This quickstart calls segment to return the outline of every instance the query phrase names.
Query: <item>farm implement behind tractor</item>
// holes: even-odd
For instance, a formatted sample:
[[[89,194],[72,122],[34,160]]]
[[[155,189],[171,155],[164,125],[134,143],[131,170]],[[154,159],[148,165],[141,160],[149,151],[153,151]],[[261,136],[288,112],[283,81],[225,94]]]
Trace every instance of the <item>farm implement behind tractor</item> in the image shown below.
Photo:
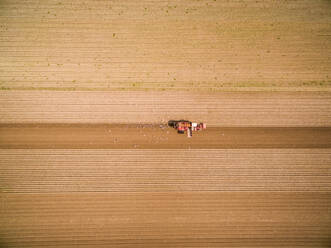
[[[206,124],[204,123],[197,123],[191,122],[187,120],[181,120],[177,121],[173,120],[169,120],[171,121],[168,121],[168,126],[175,128],[179,134],[185,134],[183,133],[187,132],[187,137],[192,137],[193,130],[194,131],[199,131],[203,129],[206,129]]]

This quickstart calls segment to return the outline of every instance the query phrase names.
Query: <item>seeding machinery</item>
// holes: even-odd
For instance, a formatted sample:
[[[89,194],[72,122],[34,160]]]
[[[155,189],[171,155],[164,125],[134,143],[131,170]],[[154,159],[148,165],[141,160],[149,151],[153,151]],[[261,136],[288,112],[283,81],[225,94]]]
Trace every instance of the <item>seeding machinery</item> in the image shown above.
[[[191,122],[187,120],[181,120],[177,121],[173,120],[171,120],[168,122],[168,126],[173,127],[176,129],[178,133],[183,134],[186,132],[187,132],[187,137],[192,137],[193,130],[194,131],[199,131],[203,129],[206,129],[206,124],[204,123],[197,123]]]

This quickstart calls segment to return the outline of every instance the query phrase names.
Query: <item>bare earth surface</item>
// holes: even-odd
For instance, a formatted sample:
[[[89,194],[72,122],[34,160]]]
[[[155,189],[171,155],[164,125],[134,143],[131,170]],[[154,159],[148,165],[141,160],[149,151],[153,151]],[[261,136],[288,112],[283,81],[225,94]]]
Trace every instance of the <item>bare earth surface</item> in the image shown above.
[[[253,191],[270,191],[271,197],[274,192],[319,192],[330,193],[331,188],[330,171],[331,149],[196,149],[190,150],[178,149],[146,149],[142,150],[122,149],[117,150],[100,149],[1,149],[1,189],[3,193],[32,193],[93,192],[159,192],[214,191],[219,192],[228,191],[232,192],[240,191],[244,192]],[[129,207],[123,204],[123,208]],[[320,203],[315,202],[317,207]]]
[[[146,0],[138,1],[126,0],[106,1],[102,0],[66,1],[51,0],[35,1],[2,0],[0,4],[0,86],[4,89],[99,89],[103,90],[116,89],[158,89],[191,90],[195,88],[201,90],[246,89],[306,91],[323,90],[330,91],[331,65],[330,55],[331,13],[330,2],[326,0],[276,1],[271,0],[217,1],[212,0],[200,1],[170,1]]]
[[[106,247],[130,248],[137,247],[271,247],[331,247],[331,2],[326,0],[235,0],[231,1],[211,0],[140,0],[66,0],[0,0],[0,247]],[[160,124],[172,119],[184,119],[207,123],[208,128],[189,139]]]
[[[2,211],[1,224],[0,229],[3,247],[135,247],[267,247],[330,247],[330,217],[329,210],[331,202],[329,193],[288,192],[188,192],[140,193],[92,193],[16,194],[1,194],[1,201],[6,204]]]
[[[1,196],[0,234],[2,247],[72,247],[76,246],[89,247],[256,247],[328,247],[330,243],[331,165],[330,128],[211,128],[201,132],[189,139],[184,136],[176,134],[175,130],[161,126],[109,125],[2,125],[0,129],[0,180]],[[130,148],[126,149],[97,149],[93,148]],[[211,147],[224,149],[197,149]],[[86,149],[60,149],[69,147]],[[176,149],[192,147],[196,149]],[[154,146],[160,149],[147,149]],[[115,139],[118,146],[114,146]]]
[[[331,148],[331,128],[285,127],[281,128],[253,127],[232,128],[228,127],[214,127],[193,133],[193,138],[187,138],[187,134],[177,134],[176,130],[164,124],[156,125],[117,125],[111,124],[107,125],[59,124],[29,124],[13,125],[10,124],[6,125],[0,125],[0,148],[49,149],[64,149],[68,148],[85,149],[181,149],[208,149],[233,148]]]
[[[167,91],[163,92],[147,91],[115,91],[109,92],[95,91],[0,91],[0,123],[94,123],[98,124],[103,123],[117,124],[122,123],[136,124],[143,123],[165,123],[172,119],[186,119],[199,122],[206,122],[209,126],[222,127],[226,126],[233,127],[261,126],[274,127],[326,127],[331,126],[331,93],[325,92],[175,92]]]
[[[0,187],[1,191],[0,244],[4,247],[216,247],[329,247],[331,223],[331,129],[330,94],[325,92],[223,92],[115,91],[111,92],[91,91],[1,91],[0,107]],[[207,122],[208,129],[195,134],[191,139],[160,123],[180,118]],[[143,125],[146,120],[152,124]]]

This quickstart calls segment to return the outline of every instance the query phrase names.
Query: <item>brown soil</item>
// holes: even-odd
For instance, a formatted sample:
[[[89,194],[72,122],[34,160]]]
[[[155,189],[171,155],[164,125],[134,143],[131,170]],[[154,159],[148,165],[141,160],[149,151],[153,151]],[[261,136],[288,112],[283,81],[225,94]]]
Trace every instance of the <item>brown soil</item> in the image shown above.
[[[330,54],[331,14],[330,1],[243,0],[239,1],[180,1],[129,0],[111,1],[97,0],[72,1],[48,0],[38,1],[0,0],[0,247],[200,247],[313,247],[330,247],[331,214],[331,133],[331,65]],[[169,128],[140,123],[160,123],[179,118],[207,122],[208,128],[189,139]]]
[[[96,124],[105,123],[127,123],[131,124],[148,123],[166,123],[171,119],[187,119],[199,122],[206,122],[208,126],[221,127],[227,126],[232,127],[263,126],[270,127],[326,127],[331,126],[331,94],[324,92],[214,92],[145,92],[125,91],[121,92],[83,91],[0,91],[0,123],[92,123]]]
[[[274,1],[270,0],[261,2],[250,0],[230,2],[218,1],[152,1],[148,0],[136,1],[101,1],[85,0],[83,5],[76,1],[62,1],[48,0],[33,2],[9,1],[1,1],[0,32],[0,79],[1,87],[7,89],[64,89],[68,90],[81,89],[132,89],[217,90],[238,88],[248,90],[282,88],[289,90],[330,90],[330,56],[331,10],[329,1]]]
[[[331,128],[209,128],[196,134],[190,139],[177,133],[174,129],[152,125],[104,125],[6,124],[0,126],[0,246],[5,247],[172,247],[309,247],[328,247],[330,243],[331,165],[330,146]]]
[[[0,125],[0,148],[16,148],[35,149],[50,148],[54,149],[75,148],[104,149],[185,149],[189,148],[193,149],[240,148],[331,148],[331,128],[275,128],[257,127],[235,128],[220,128],[212,127],[205,130],[194,132],[192,138],[187,138],[187,134],[178,134],[176,130],[165,125],[68,125],[43,125],[39,124],[21,125]]]
[[[285,247],[330,247],[330,217],[329,210],[331,202],[330,193],[274,192],[188,192],[142,193],[93,193],[27,194],[1,194],[2,209],[0,223],[1,243],[2,247],[115,247],[182,247]]]
[[[76,246],[89,247],[261,247],[285,246],[292,247],[326,247],[330,244],[329,233],[331,220],[329,212],[331,186],[330,181],[330,128],[211,128],[197,133],[190,139],[165,126],[145,125],[84,125],[9,124],[0,126],[0,197],[1,209],[0,222],[1,246],[6,247],[72,247]],[[209,149],[205,148],[229,148],[225,149]]]
[[[206,191],[221,192],[259,192],[263,191],[274,192],[331,192],[331,181],[330,166],[331,156],[330,149],[135,149],[0,149],[0,181],[1,191],[5,193],[45,193],[49,194],[64,193],[85,192],[197,192]]]

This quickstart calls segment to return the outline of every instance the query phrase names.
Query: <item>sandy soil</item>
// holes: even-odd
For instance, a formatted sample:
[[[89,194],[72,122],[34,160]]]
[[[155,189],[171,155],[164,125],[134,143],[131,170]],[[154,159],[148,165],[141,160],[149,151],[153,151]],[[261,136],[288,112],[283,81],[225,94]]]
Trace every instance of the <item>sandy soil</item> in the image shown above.
[[[331,14],[330,1],[322,0],[289,1],[285,0],[201,1],[117,0],[111,1],[97,0],[70,1],[48,0],[38,1],[0,0],[0,247],[264,247],[330,247],[331,238],[331,130],[331,59]],[[174,130],[154,125],[182,118],[207,123],[209,128],[190,139],[176,134]]]
[[[165,123],[171,119],[187,119],[199,122],[206,122],[209,126],[234,127],[238,126],[245,127],[249,126],[286,127],[326,127],[331,126],[331,94],[323,92],[206,92],[157,92],[153,91],[147,92],[126,91],[118,92],[84,91],[0,91],[0,123],[105,123],[109,124],[120,123]]]
[[[330,243],[331,165],[330,128],[219,128],[210,128],[190,139],[176,134],[174,130],[157,127],[117,126],[74,126],[68,125],[30,126],[22,125],[1,126],[0,172],[1,206],[0,225],[1,245],[5,247],[53,247],[110,247],[276,247],[328,247]],[[126,146],[131,135],[143,144],[159,146],[163,141],[171,148],[179,148],[175,144],[208,146],[208,143],[229,147],[234,146],[242,149],[130,149],[86,149],[109,145],[104,137],[117,137],[119,144]],[[85,149],[59,149],[68,146],[82,146],[89,142]],[[223,132],[225,137],[222,141],[210,138]],[[256,147],[251,149],[243,149],[247,146]],[[56,149],[45,149],[50,145]],[[322,148],[298,148],[303,147],[323,147]],[[280,148],[266,149],[271,146]],[[290,146],[296,149],[284,149]]]
[[[330,247],[330,215],[329,210],[331,202],[330,193],[311,193],[293,192],[289,193],[267,192],[256,193],[252,192],[197,192],[175,193],[84,193],[32,194],[1,194],[2,213],[0,219],[1,246],[6,247],[117,247],[312,247]]]
[[[192,138],[187,138],[187,134],[178,134],[176,130],[164,124],[156,125],[84,125],[80,124],[74,125],[67,124],[59,125],[43,124],[17,125],[0,125],[0,148],[14,148],[35,149],[50,148],[55,149],[73,148],[112,149],[197,149],[242,148],[331,148],[331,128],[284,128],[248,127],[244,128],[216,127],[208,128],[202,131],[194,132]]]
[[[273,192],[321,192],[330,193],[331,189],[330,171],[331,149],[190,149],[146,149],[142,150],[122,149],[117,150],[109,149],[0,149],[0,165],[1,191],[8,193],[45,193],[49,194],[65,192],[194,192],[225,192],[256,192],[264,191]]]
[[[288,1],[284,0],[275,1],[271,0],[263,1],[248,0],[231,2],[223,1],[158,1],[152,0],[132,1],[128,0],[102,1],[84,0],[83,4],[73,1],[44,0],[39,2],[29,1],[5,1],[0,3],[0,72],[1,87],[7,89],[76,89],[131,89],[138,88],[188,90],[195,88],[200,89],[247,88],[280,88],[299,90],[330,90],[331,66],[330,56],[331,10],[329,1],[317,0]]]

